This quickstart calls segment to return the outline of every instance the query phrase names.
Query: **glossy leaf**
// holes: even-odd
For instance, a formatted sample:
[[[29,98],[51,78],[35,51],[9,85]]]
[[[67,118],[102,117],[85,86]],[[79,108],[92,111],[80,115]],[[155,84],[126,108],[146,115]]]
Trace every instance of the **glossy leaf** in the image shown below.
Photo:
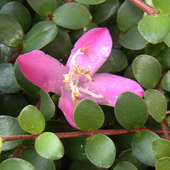
[[[56,0],[43,0],[39,1],[35,0],[27,0],[27,1],[34,10],[41,16],[48,16],[48,14],[50,14],[56,9],[57,5],[57,4]]]
[[[138,26],[138,30],[141,35],[142,35],[144,39],[151,43],[155,44],[160,42],[164,40],[164,39],[168,33],[170,29],[170,18],[168,16],[154,15],[156,16],[147,15],[139,22]]]
[[[121,45],[126,48],[128,49],[135,50],[140,50],[144,48],[147,43],[147,41],[143,39],[143,38],[139,33],[137,29],[137,26],[133,26],[135,27],[132,27],[124,34],[120,37],[119,41],[120,45]]]
[[[0,170],[13,170],[11,169],[20,170],[35,170],[35,167],[30,163],[29,162],[19,158],[11,158],[4,160],[0,165]]]
[[[156,134],[150,131],[142,131],[134,135],[134,137],[132,141],[132,152],[135,157],[140,161],[145,164],[150,166],[154,166],[156,162],[155,156],[154,155],[152,151],[152,142],[155,138],[156,139],[160,137]]]
[[[37,154],[35,150],[33,148],[27,149],[29,148],[25,148],[23,153],[21,154],[21,158],[29,162],[34,166],[35,166],[36,170],[56,170],[54,162],[51,160],[46,159]]]
[[[41,99],[40,106],[40,110],[43,114],[46,120],[50,120],[54,115],[55,113],[55,105],[52,100],[50,96],[49,97],[48,93],[42,90],[40,92]]]
[[[147,55],[139,55],[134,59],[132,64],[132,68],[134,75],[137,80],[143,87],[147,89],[152,88],[154,88],[159,81],[161,76],[161,66],[157,59],[154,58],[154,57]]]
[[[20,125],[24,130],[25,131],[32,134],[38,134],[42,132],[45,128],[45,120],[43,115],[35,106],[29,105],[25,107],[21,110],[21,111],[18,117],[18,120]]]
[[[170,164],[170,157],[166,157],[159,159],[156,163],[156,170],[169,170]]]
[[[0,42],[8,46],[15,47],[20,43],[23,38],[23,31],[21,26],[14,17],[11,16],[6,14],[0,14]]]
[[[166,115],[167,106],[167,102],[165,97],[160,91],[152,89],[148,89],[150,90],[145,91],[145,102],[147,106],[148,113],[158,122],[160,123],[165,117]]]
[[[168,0],[153,0],[153,4],[156,9],[160,10],[161,13],[170,14],[170,1]]]
[[[164,76],[161,82],[162,86],[166,91],[170,92],[170,71],[168,71]]]
[[[169,47],[170,47],[170,33],[168,33],[164,39],[165,44]]]
[[[94,102],[94,101],[87,99],[83,99],[77,104],[74,113],[74,121],[78,128],[85,131],[97,130],[98,129],[103,125],[104,121],[104,114],[102,110],[99,105]]]
[[[152,145],[152,149],[153,153],[157,159],[159,159],[165,157],[170,157],[170,141],[166,139],[160,138],[153,140]]]
[[[72,29],[80,29],[89,24],[89,23],[92,18],[90,13],[87,8],[82,5],[81,5],[77,3],[71,2],[73,3],[68,3],[61,6],[54,11],[53,16],[53,20],[56,24],[65,28]]]
[[[106,1],[107,0],[76,0],[77,2],[88,5],[95,5],[100,4]]]
[[[118,25],[120,30],[124,32],[128,31],[131,27],[135,26],[141,18],[142,18],[143,14],[142,10],[141,10],[133,4],[128,0],[125,0],[120,7],[118,11],[117,20]]]
[[[137,170],[137,168],[131,163],[127,161],[121,161],[123,162],[119,162],[112,170]]]
[[[160,55],[159,60],[162,66],[162,68],[166,70],[166,69],[170,68],[170,48],[167,48],[161,52]]]
[[[86,155],[90,162],[91,162],[95,165],[99,167],[106,168],[110,168],[113,163],[115,159],[116,151],[115,145],[114,144],[112,140],[108,137],[102,134],[97,134],[88,138],[85,148],[85,151]]]
[[[0,13],[10,14],[11,16],[15,17],[15,18],[22,26],[24,31],[27,31],[31,24],[31,16],[29,12],[25,6],[20,3],[16,1],[11,1],[13,2],[10,2],[6,4],[1,8]]]
[[[14,118],[10,116],[1,115],[0,118],[0,136],[4,137],[7,136],[11,136],[20,135],[24,134],[24,132],[20,127],[17,120]],[[3,151],[9,150],[14,148],[23,141],[19,140],[15,140],[17,141],[11,141],[3,143],[2,150]]]
[[[98,24],[103,22],[110,18],[113,14],[114,15],[118,8],[119,2],[118,0],[106,0],[105,2],[99,5],[95,6],[94,5],[93,14],[93,18],[94,22]]]
[[[57,35],[58,29],[55,24],[51,21],[42,21],[33,26],[29,31],[24,38],[23,43],[23,48],[24,52],[28,52],[33,50],[36,49],[40,49],[42,48],[55,39],[56,35]]]
[[[53,133],[49,132],[45,132],[43,133],[36,138],[35,143],[35,149],[38,154],[43,157],[47,159],[54,160],[61,159],[63,157],[64,153],[64,148],[62,143],[58,137]]]
[[[16,78],[15,77],[13,65],[8,63],[2,63],[4,64],[0,64],[0,92],[3,93],[9,94],[18,92],[20,89],[16,81]]]
[[[145,104],[142,98],[141,98],[135,94],[128,92],[124,92],[126,93],[122,93],[118,98],[115,107],[115,115],[118,122],[125,128],[129,129],[142,127],[145,123],[147,120],[148,115],[147,114],[147,109]]]

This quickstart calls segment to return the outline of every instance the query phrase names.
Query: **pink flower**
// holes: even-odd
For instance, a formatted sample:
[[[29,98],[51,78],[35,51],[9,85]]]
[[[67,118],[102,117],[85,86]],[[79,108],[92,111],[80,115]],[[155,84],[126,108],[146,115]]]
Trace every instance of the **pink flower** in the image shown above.
[[[22,55],[17,59],[21,70],[25,77],[34,84],[38,86],[44,90],[48,92],[53,92],[60,95],[59,103],[59,107],[63,112],[65,116],[70,125],[76,128],[73,118],[73,114],[76,103],[80,100],[84,98],[88,98],[93,100],[100,104],[105,105],[114,106],[116,102],[117,97],[122,93],[127,91],[132,92],[142,97],[144,96],[144,91],[138,83],[133,80],[107,73],[95,73],[107,59],[111,53],[112,47],[112,41],[111,37],[107,28],[96,28],[89,31],[82,36],[76,43],[67,62],[66,67],[53,58],[39,50],[35,50],[26,54]]]

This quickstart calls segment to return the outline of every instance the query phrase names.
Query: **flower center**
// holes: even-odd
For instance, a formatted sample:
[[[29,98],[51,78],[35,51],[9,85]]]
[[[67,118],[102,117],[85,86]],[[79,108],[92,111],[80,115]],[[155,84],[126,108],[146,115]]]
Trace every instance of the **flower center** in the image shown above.
[[[77,103],[78,100],[79,102],[79,98],[82,94],[83,93],[91,96],[95,98],[101,98],[104,97],[100,94],[96,94],[91,91],[87,90],[89,89],[83,88],[81,87],[79,82],[80,78],[80,77],[84,76],[86,78],[90,81],[92,81],[92,71],[88,70],[86,70],[79,67],[81,66],[74,66],[73,69],[70,70],[68,74],[64,74],[64,82],[69,85],[69,89],[71,90],[73,102],[76,103]]]

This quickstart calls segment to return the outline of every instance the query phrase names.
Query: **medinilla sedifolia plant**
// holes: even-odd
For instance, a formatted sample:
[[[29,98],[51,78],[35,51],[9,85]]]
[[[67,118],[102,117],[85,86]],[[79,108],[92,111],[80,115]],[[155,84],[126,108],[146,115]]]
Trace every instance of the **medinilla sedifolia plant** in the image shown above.
[[[81,170],[100,170],[104,169],[115,170],[170,170],[170,100],[170,0],[164,0],[35,0],[0,0],[0,154],[0,170]]]

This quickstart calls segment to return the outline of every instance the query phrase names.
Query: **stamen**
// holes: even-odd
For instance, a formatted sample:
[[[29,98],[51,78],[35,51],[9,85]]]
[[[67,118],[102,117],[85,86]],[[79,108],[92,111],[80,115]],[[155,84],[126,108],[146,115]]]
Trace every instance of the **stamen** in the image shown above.
[[[70,74],[68,73],[69,74],[64,74],[64,81],[65,83],[69,83],[70,81],[69,80]]]

